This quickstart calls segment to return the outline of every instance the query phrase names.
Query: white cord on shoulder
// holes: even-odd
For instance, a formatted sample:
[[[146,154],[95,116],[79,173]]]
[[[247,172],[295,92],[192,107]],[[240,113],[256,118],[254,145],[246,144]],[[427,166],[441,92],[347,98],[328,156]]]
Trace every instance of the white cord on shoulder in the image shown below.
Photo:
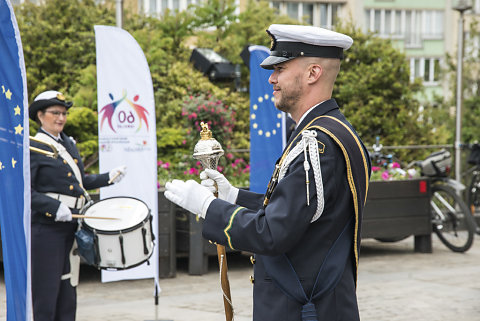
[[[307,207],[310,203],[309,198],[309,177],[308,172],[312,167],[315,180],[315,184],[317,193],[317,210],[311,221],[312,222],[316,221],[320,217],[323,212],[324,206],[324,200],[323,185],[320,160],[318,150],[318,142],[316,138],[317,134],[315,130],[306,130],[302,132],[302,139],[287,155],[284,162],[281,165],[278,181],[280,181],[285,175],[291,163],[303,152],[305,157],[304,164],[304,168],[306,176],[307,200]],[[310,159],[311,165],[309,164],[307,154],[307,148]]]

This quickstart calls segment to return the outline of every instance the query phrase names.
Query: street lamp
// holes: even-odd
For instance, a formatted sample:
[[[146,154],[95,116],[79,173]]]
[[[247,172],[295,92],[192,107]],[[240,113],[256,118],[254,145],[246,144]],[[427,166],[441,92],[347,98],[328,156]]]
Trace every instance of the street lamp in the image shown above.
[[[463,97],[462,84],[463,60],[464,24],[464,12],[472,8],[470,1],[463,0],[459,0],[456,6],[453,6],[452,9],[458,11],[460,15],[458,22],[458,30],[457,75],[457,82],[456,105],[456,127],[455,150],[455,177],[458,182],[462,181],[461,180],[461,158],[460,154],[461,142],[461,113]]]

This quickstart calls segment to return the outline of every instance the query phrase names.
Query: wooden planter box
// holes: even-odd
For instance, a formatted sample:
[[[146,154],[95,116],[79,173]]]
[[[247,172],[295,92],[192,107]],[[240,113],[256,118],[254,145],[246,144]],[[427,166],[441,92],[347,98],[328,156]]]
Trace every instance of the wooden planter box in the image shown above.
[[[366,205],[364,211],[361,234],[363,238],[374,238],[387,241],[395,241],[411,235],[415,235],[415,243],[414,248],[416,252],[428,253],[432,252],[431,239],[432,228],[429,199],[431,194],[430,185],[430,180],[422,179],[394,181],[376,181],[370,182]]]

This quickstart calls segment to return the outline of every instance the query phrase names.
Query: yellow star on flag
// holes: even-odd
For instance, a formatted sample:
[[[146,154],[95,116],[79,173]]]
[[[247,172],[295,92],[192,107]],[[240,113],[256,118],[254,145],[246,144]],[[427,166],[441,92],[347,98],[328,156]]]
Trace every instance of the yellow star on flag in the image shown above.
[[[5,88],[2,84],[2,93],[5,93]]]
[[[12,156],[12,161],[11,159],[12,164],[12,168],[15,168],[15,166],[17,162]]]
[[[18,105],[14,108],[15,114],[13,115],[20,115],[21,114],[21,110],[19,106]]]
[[[5,93],[6,98],[10,100],[11,100],[12,92],[8,89]]]
[[[4,167],[1,161],[0,162],[0,169],[1,171]]]
[[[23,129],[23,127],[19,124],[18,126],[14,127],[15,129],[15,134],[21,134]]]

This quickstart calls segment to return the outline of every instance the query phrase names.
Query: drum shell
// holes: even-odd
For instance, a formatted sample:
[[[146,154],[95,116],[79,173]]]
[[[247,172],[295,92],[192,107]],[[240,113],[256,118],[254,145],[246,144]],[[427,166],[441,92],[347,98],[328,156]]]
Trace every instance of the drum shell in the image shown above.
[[[88,231],[94,235],[95,251],[96,262],[92,265],[100,269],[115,270],[120,270],[132,268],[141,264],[148,260],[153,253],[154,241],[154,236],[152,230],[152,216],[149,208],[148,213],[144,219],[136,225],[120,230],[105,230],[94,228],[84,221],[81,225],[81,229]]]

